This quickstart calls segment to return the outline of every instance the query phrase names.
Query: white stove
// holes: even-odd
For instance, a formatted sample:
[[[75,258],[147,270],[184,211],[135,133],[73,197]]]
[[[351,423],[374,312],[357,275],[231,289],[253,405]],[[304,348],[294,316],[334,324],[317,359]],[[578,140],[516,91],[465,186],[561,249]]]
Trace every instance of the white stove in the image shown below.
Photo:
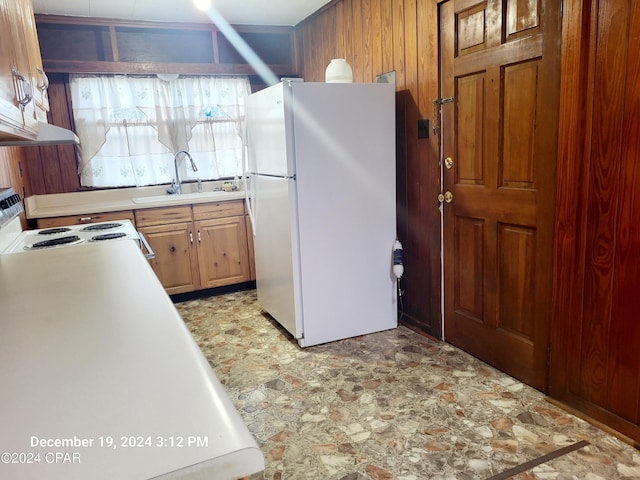
[[[6,249],[2,254],[9,254],[56,248],[66,248],[86,243],[107,242],[121,240],[134,240],[138,243],[140,238],[132,223],[128,219],[116,221],[42,229],[23,231]]]
[[[103,243],[126,240],[136,242],[138,246],[143,247],[148,251],[145,255],[148,259],[155,257],[144,239],[136,229],[130,220],[126,219],[106,222],[22,231],[19,215],[23,211],[19,196],[11,189],[0,190],[0,212],[4,217],[0,216],[0,254],[4,255],[60,248],[66,248],[89,243]],[[3,196],[10,200],[2,201]]]

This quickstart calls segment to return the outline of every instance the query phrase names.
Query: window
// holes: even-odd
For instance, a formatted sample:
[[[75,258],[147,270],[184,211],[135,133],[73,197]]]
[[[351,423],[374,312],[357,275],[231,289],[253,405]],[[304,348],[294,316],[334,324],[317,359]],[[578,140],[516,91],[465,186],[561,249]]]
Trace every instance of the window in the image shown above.
[[[180,161],[180,179],[197,179],[206,180],[233,177],[242,173],[242,124],[244,117],[244,99],[251,93],[248,77],[187,76],[167,81],[154,77],[72,75],[70,82],[74,121],[80,142],[79,174],[82,186],[103,187],[136,186],[170,183],[174,178],[174,154],[181,150],[188,150],[199,170],[193,173],[189,162]]]

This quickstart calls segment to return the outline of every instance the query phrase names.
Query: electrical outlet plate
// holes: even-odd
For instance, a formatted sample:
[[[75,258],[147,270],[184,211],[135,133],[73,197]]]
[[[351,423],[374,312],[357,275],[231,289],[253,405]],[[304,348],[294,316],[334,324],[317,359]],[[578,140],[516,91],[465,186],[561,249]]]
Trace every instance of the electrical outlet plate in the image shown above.
[[[429,138],[429,119],[419,119],[418,122],[418,138],[421,139],[425,138]]]
[[[395,71],[392,71],[376,76],[376,83],[391,83],[395,85],[396,81],[396,78]]]

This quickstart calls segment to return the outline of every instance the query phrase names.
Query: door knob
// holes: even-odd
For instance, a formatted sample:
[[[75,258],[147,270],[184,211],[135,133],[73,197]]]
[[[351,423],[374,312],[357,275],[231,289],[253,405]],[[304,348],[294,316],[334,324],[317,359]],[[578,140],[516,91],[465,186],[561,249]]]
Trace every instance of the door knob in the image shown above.
[[[448,157],[444,159],[444,164],[447,169],[451,169],[453,166],[453,159],[450,157]]]
[[[440,193],[438,196],[438,201],[441,203],[445,202],[447,203],[451,203],[453,198],[452,192],[448,191],[443,194],[444,193]]]

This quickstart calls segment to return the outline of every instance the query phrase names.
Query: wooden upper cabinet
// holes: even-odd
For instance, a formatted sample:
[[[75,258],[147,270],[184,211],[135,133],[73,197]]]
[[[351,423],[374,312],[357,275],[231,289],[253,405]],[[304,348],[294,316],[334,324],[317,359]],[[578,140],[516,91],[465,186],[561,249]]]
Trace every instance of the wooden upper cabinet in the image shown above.
[[[184,74],[226,74],[253,75],[256,71],[213,24],[129,21],[95,18],[81,18],[49,15],[43,16],[37,15],[36,19],[42,55],[47,71],[70,73],[136,73],[145,74],[161,72]],[[233,27],[237,33],[276,74],[282,76],[295,76],[293,53],[293,27],[268,27],[241,25]]]
[[[47,122],[47,113],[49,110],[49,104],[47,90],[49,83],[48,79],[44,71],[39,44],[34,15],[33,8],[30,0],[19,0],[20,9],[26,50],[25,54],[28,61],[28,73],[32,89],[32,94],[36,117],[38,121]]]
[[[33,138],[37,133],[37,120],[46,121],[46,112],[48,108],[46,97],[47,82],[43,71],[31,0],[0,0],[0,138],[8,139],[23,138]]]
[[[0,131],[0,137],[22,128],[23,123],[22,118],[22,114],[15,101],[15,90],[12,73],[12,68],[14,64],[12,47],[13,43],[11,29],[11,22],[9,8],[9,0],[0,0]]]

